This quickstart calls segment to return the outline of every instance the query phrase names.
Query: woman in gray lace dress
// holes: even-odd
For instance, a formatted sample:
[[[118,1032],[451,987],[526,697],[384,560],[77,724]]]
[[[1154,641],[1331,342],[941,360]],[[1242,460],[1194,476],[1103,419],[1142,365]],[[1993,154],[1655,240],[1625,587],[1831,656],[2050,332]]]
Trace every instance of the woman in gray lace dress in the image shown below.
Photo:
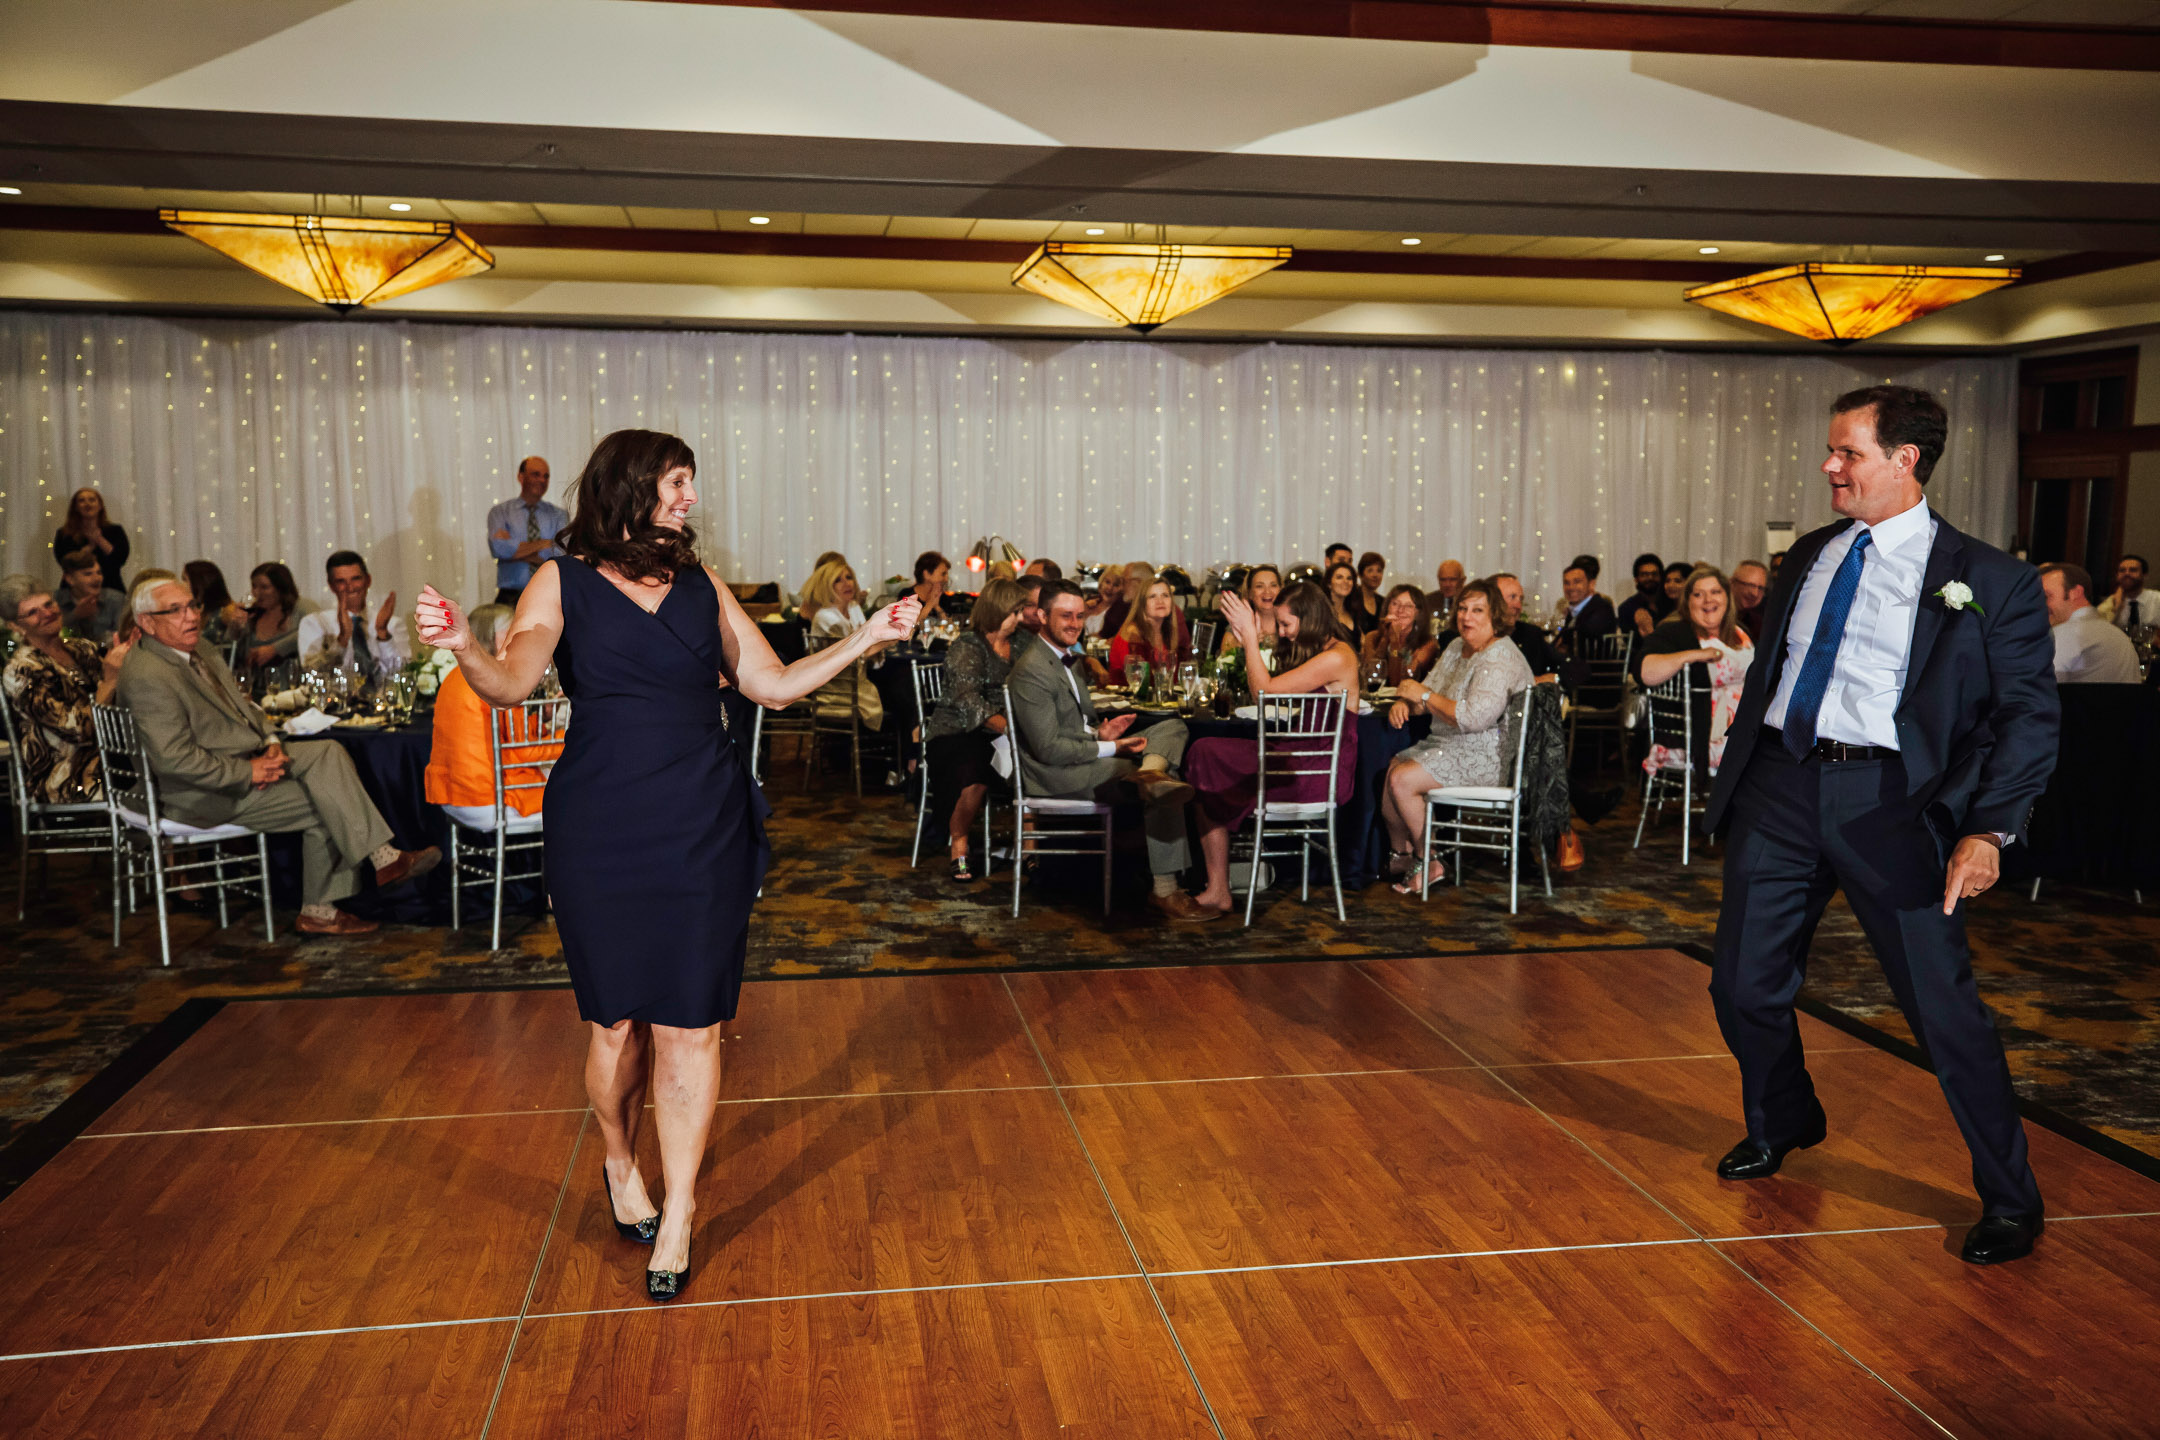
[[[1005,732],[1002,689],[1011,670],[1014,638],[1026,601],[1026,592],[1013,580],[994,580],[983,589],[969,613],[970,628],[953,643],[945,657],[945,692],[925,727],[925,762],[929,768],[930,796],[925,826],[933,831],[945,828],[950,844],[950,876],[956,883],[971,883],[980,876],[970,863],[970,833],[993,787],[1003,784],[992,767],[993,740]]]
[[[1397,757],[1390,767],[1382,808],[1391,846],[1391,871],[1408,876],[1394,887],[1401,893],[1417,893],[1416,854],[1425,823],[1425,793],[1441,786],[1498,786],[1507,780],[1502,723],[1510,697],[1526,689],[1533,681],[1529,665],[1507,634],[1511,624],[1496,584],[1482,579],[1464,586],[1456,605],[1457,636],[1422,682],[1405,681],[1389,719],[1398,728],[1420,708],[1431,716],[1431,736]],[[1446,868],[1435,860],[1430,879],[1437,884]]]

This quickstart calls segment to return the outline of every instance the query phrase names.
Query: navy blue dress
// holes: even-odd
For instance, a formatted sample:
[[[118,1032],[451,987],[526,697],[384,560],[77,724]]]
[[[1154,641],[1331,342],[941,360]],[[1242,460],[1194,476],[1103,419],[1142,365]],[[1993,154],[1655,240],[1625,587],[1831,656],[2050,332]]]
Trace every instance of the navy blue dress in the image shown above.
[[[730,737],[720,690],[719,598],[702,569],[682,572],[655,613],[649,613],[581,560],[557,560],[564,624],[554,657],[572,712],[563,752],[549,779],[544,798],[546,876],[581,1018],[608,1026],[626,1019],[699,1029],[735,1017],[743,971],[750,911],[770,858],[762,823],[770,810]]]

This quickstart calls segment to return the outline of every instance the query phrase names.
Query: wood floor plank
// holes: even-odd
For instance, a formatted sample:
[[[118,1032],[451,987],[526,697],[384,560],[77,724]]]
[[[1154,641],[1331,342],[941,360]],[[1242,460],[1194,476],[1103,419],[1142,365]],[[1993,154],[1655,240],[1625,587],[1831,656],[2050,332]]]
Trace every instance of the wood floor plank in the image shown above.
[[[851,1097],[721,1107],[699,1195],[690,1294],[707,1301],[903,1287],[1130,1273],[1131,1257],[1051,1091],[1008,1090]],[[645,1304],[643,1271],[650,1251],[618,1239],[605,1205],[598,1143],[586,1144],[536,1292],[535,1313]],[[663,1186],[650,1130],[642,1137],[641,1168],[657,1196]]]
[[[1933,1076],[1897,1057],[1873,1049],[1810,1056],[1809,1067],[1830,1120],[1830,1136],[1822,1146],[1788,1156],[1777,1177],[1753,1182],[1721,1182],[1714,1174],[1715,1160],[1744,1135],[1737,1067],[1728,1059],[1525,1068],[1503,1072],[1513,1085],[1705,1234],[1715,1236],[1933,1223],[1962,1230],[1980,1217],[1971,1182],[1971,1160]],[[2033,1163],[2050,1210],[2064,1214],[2160,1210],[2160,1184],[2037,1126],[2026,1126]]]
[[[1719,1247],[1964,1440],[2085,1440],[2089,1437],[2151,1437],[2160,1423],[2160,1375],[2153,1366],[2156,1302],[2160,1302],[2160,1219],[2067,1221],[2049,1226],[2029,1259],[1985,1269],[1964,1264],[1938,1233],[1913,1231],[1741,1242]]]
[[[1166,1308],[1227,1436],[1266,1440],[1315,1437],[1601,1437],[1748,1436],[1811,1440],[1940,1435],[1939,1431],[1704,1246],[1688,1245],[1165,1278],[1157,1282]]]
[[[197,1440],[467,1440],[479,1434],[514,1324],[503,1323],[357,1333],[83,1355],[0,1364],[0,1433],[17,1440],[76,1440],[80,1437],[192,1437]]]
[[[1707,992],[1709,968],[1672,950],[1459,956],[1364,963],[1366,972],[1480,1061],[1496,1065],[1629,1059],[1727,1053]],[[1861,1043],[1805,1015],[1799,1017],[1804,1041],[1812,1051],[1857,1048]]]
[[[0,1256],[7,1257],[0,1292],[0,1354],[430,1320],[480,1318],[518,1313],[582,1116],[551,1114],[77,1140],[0,1205]]]
[[[999,976],[948,975],[754,982],[745,986],[737,1020],[727,1024],[723,1099],[1034,1085],[1047,1083]]]
[[[1059,1082],[1081,1084],[1450,1066],[1468,1064],[1463,1055],[1382,995],[1348,963],[1322,962],[1261,965],[1016,974],[1010,983]]]
[[[442,995],[401,995],[230,1003],[91,1127],[91,1133],[497,1112],[585,1106],[582,1069],[586,1039],[571,994],[559,988]]]
[[[1055,1436],[1070,1440],[1210,1440],[1214,1433],[1140,1280],[1122,1280],[638,1311],[527,1322],[489,1440],[610,1440],[622,1436],[886,1437],[890,1440]]]
[[[1442,1071],[1072,1090],[1066,1093],[1081,1132],[1150,1271],[1338,1260],[1559,1244],[1611,1243],[1678,1237],[1688,1232],[1614,1172],[1479,1070]]]

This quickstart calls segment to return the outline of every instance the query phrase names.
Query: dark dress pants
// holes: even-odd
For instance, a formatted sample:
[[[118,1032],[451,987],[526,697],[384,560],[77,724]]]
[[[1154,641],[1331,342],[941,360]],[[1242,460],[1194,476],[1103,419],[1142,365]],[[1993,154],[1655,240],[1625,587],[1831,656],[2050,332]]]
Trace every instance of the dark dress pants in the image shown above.
[[[1906,790],[1904,768],[1897,758],[1856,762],[1794,761],[1775,730],[1764,729],[1733,800],[1711,990],[1723,1036],[1741,1068],[1744,1113],[1750,1138],[1774,1147],[1790,1144],[1808,1129],[1817,1103],[1794,1013],[1812,937],[1832,893],[1841,888],[1869,938],[1904,1014],[1928,1055],[1973,1158],[1974,1184],[1988,1215],[2040,1213],[2041,1201],[2000,1038],[1973,981],[1962,903],[1952,916],[1941,913],[1946,871],[1937,846]]]

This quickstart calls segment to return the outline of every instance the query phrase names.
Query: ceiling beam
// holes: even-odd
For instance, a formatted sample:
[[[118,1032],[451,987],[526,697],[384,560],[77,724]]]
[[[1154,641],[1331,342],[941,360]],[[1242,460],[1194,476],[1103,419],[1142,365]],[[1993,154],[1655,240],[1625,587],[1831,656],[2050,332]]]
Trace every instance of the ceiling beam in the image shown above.
[[[824,0],[809,6],[785,0],[673,0],[680,3],[863,14],[1468,44],[1839,60],[2069,69],[2160,70],[2160,28],[1975,21],[1882,15],[1819,14],[1532,0]]]

